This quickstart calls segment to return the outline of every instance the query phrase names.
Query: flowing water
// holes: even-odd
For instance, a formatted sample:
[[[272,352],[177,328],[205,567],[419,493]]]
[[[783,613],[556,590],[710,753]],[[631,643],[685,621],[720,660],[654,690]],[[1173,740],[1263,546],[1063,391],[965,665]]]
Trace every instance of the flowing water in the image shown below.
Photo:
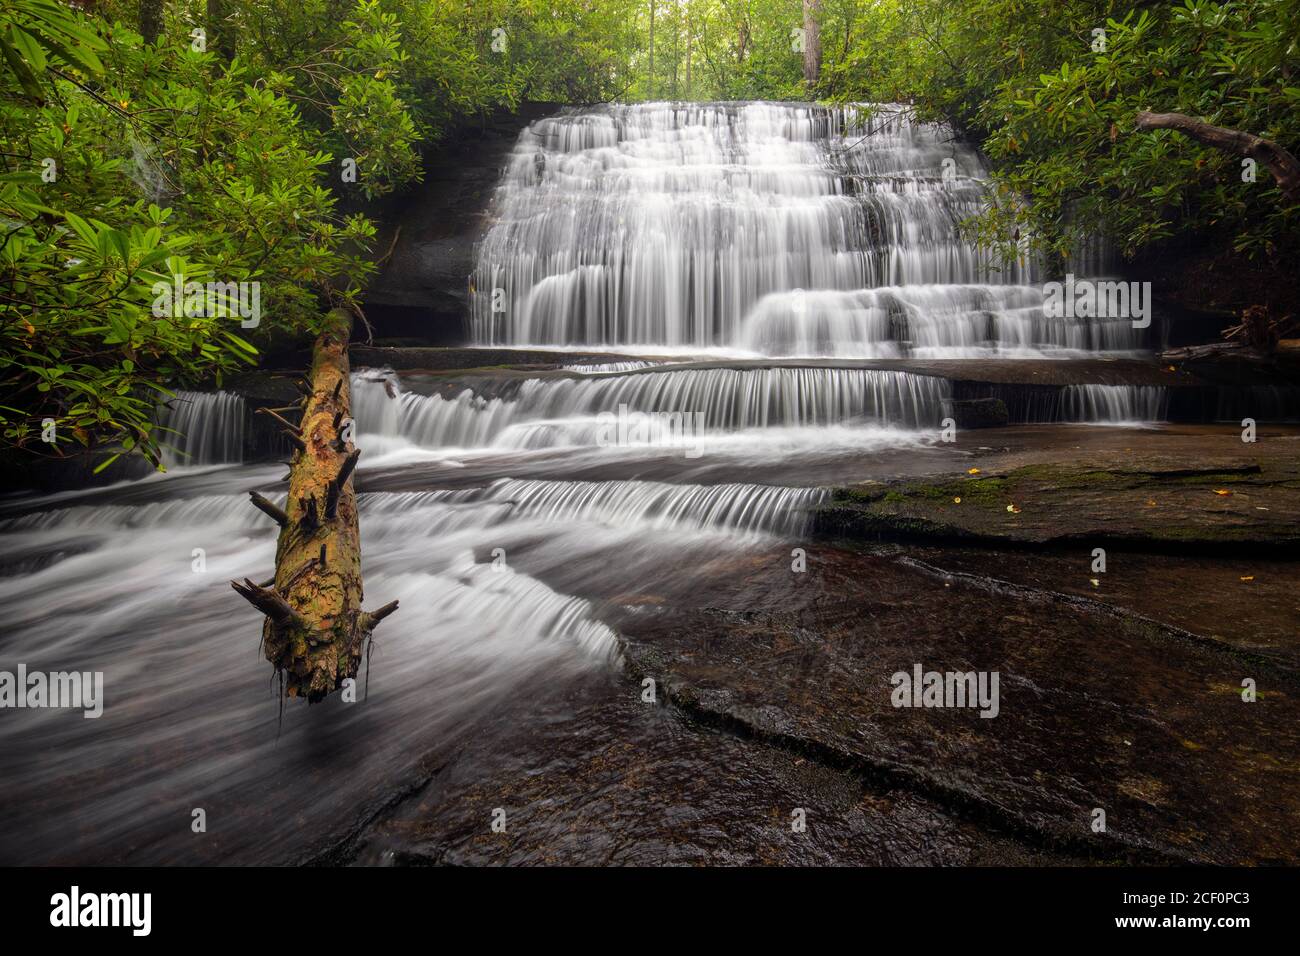
[[[353,380],[367,605],[401,599],[401,611],[384,623],[365,674],[365,703],[280,706],[258,643],[260,616],[229,589],[230,578],[271,576],[275,530],[246,500],[251,489],[282,498],[281,467],[240,461],[246,411],[238,395],[183,393],[159,421],[174,430],[168,474],[88,492],[0,500],[0,669],[103,671],[106,703],[99,720],[60,710],[13,710],[0,719],[0,862],[302,861],[331,850],[429,772],[427,754],[451,761],[492,759],[475,730],[495,710],[546,685],[619,679],[619,641],[607,609],[634,605],[647,590],[685,600],[696,585],[694,568],[800,542],[827,475],[821,465],[851,452],[857,462],[886,451],[923,454],[935,448],[952,387],[940,377],[835,365],[676,368],[661,357],[790,356],[846,359],[1066,356],[1129,352],[1142,346],[1131,328],[1090,319],[1046,319],[1031,267],[996,271],[956,230],[983,197],[979,160],[957,141],[891,107],[873,114],[776,104],[656,105],[565,112],[526,131],[506,172],[476,269],[473,326],[477,343],[602,348],[658,357],[497,380],[441,393],[382,369],[356,371]],[[1089,386],[1063,392],[1051,417],[1063,421],[1160,421],[1164,407],[1159,393]],[[192,832],[192,812],[207,812],[208,833]],[[726,461],[725,479],[698,461]],[[528,475],[543,460],[558,478]]]
[[[986,199],[981,161],[946,130],[913,122],[904,108],[885,106],[872,111],[754,103],[750,104],[625,106],[569,113],[534,124],[521,138],[497,197],[498,216],[483,243],[474,280],[473,328],[482,344],[597,345],[616,348],[720,350],[779,356],[893,357],[1039,356],[1141,348],[1141,333],[1127,321],[1047,318],[1032,263],[996,266],[957,229]]]

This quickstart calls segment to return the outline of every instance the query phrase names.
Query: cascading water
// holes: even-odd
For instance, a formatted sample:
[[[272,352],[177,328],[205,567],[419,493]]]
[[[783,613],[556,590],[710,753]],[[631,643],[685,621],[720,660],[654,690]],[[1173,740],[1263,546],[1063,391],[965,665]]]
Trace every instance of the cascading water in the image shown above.
[[[1167,417],[1168,393],[1166,388],[1151,386],[1112,385],[1075,385],[1062,389],[1060,413],[1053,420],[1069,422],[1089,422],[1110,424],[1163,422]]]
[[[473,329],[479,343],[707,350],[727,348],[780,356],[947,357],[1137,349],[1142,339],[1127,321],[1046,319],[1032,266],[1015,264],[996,270],[958,228],[986,202],[980,159],[941,127],[913,122],[908,109],[896,106],[829,108],[808,105],[750,104],[651,104],[570,111],[534,124],[522,135],[496,199],[498,217],[481,245],[473,283]]]
[[[484,398],[467,389],[451,398],[403,391],[400,382],[385,374],[365,373],[354,378],[354,411],[363,429],[423,447],[474,448],[478,447],[533,448],[567,444],[595,444],[611,424],[608,416],[624,409],[633,414],[697,414],[705,432],[730,432],[750,429],[811,427],[870,422],[920,429],[939,424],[950,387],[944,379],[890,371],[807,367],[797,368],[662,370],[584,378],[535,378],[524,381],[507,397]]]
[[[167,467],[233,463],[243,461],[246,404],[242,396],[222,391],[214,392],[179,391],[158,409],[157,423],[162,430],[163,460]]]

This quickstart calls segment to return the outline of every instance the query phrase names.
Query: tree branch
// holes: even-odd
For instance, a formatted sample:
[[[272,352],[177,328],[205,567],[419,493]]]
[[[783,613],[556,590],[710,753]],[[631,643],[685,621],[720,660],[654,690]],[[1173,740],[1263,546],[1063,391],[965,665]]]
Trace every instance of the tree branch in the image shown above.
[[[1269,169],[1288,203],[1300,202],[1300,160],[1280,145],[1250,133],[1214,126],[1181,113],[1154,113],[1142,111],[1136,115],[1136,130],[1143,131],[1162,129],[1176,130],[1204,144],[1234,155],[1252,159]]]
[[[243,583],[231,581],[232,588],[268,617],[279,628],[302,622],[297,613],[276,590],[261,587],[246,577]]]

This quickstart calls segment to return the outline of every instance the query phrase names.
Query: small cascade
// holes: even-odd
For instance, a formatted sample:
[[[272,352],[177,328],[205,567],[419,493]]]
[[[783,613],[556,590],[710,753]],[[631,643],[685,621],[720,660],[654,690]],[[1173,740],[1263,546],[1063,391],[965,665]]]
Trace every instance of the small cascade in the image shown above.
[[[163,526],[198,526],[215,524],[252,531],[265,526],[265,519],[249,513],[247,499],[241,496],[207,495],[187,498],[178,498],[133,505],[80,505],[63,508],[54,507],[0,520],[0,534],[53,532],[74,535],[86,533],[107,534]]]
[[[906,429],[937,428],[951,388],[944,379],[899,372],[856,369],[806,367],[741,369],[669,369],[587,378],[535,378],[522,382],[510,398],[484,398],[467,389],[450,399],[401,391],[393,378],[383,382],[373,373],[353,376],[354,413],[363,432],[406,441],[424,447],[499,447],[532,448],[571,443],[575,425],[591,433],[608,424],[598,416],[617,413],[681,415],[712,432],[729,432],[755,428],[828,426],[852,422],[886,423]]]
[[[561,366],[562,370],[586,374],[617,374],[652,367],[660,363],[641,360],[630,360],[625,362],[602,363],[582,365],[569,365]]]
[[[797,536],[806,529],[809,510],[827,498],[823,489],[732,483],[713,485],[675,484],[633,480],[613,481],[559,481],[502,479],[482,489],[361,496],[361,506],[366,513],[414,515],[426,507],[438,512],[441,533],[484,522],[484,518],[470,506],[487,506],[493,510],[495,524],[527,519],[556,524],[595,523],[626,530],[690,530]]]
[[[1050,317],[1044,313],[1042,288],[1023,286],[969,285],[936,285],[895,287],[853,291],[798,291],[771,294],[759,301],[744,322],[739,344],[746,350],[773,356],[825,355],[846,358],[974,358],[990,356],[1029,357],[1137,350],[1141,339],[1128,320]]]
[[[237,394],[221,391],[213,392],[179,391],[158,410],[157,423],[161,428],[159,439],[163,447],[163,463],[168,467],[236,463],[243,460],[246,419],[244,398]]]
[[[1064,422],[1084,422],[1106,424],[1137,423],[1157,423],[1167,420],[1168,389],[1157,386],[1111,385],[1070,385],[1061,391],[1060,410],[1056,420]]]

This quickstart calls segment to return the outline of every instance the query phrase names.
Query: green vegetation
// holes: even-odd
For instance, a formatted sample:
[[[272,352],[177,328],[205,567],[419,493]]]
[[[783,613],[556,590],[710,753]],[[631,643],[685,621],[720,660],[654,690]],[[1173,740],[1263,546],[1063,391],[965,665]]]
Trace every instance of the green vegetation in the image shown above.
[[[156,463],[160,438],[151,422],[154,405],[174,388],[219,381],[276,338],[303,340],[332,306],[355,310],[371,267],[372,222],[353,210],[422,178],[422,151],[477,115],[525,101],[588,103],[612,100],[814,99],[831,102],[906,102],[922,120],[947,120],[989,156],[995,171],[987,213],[966,227],[1008,257],[1035,253],[1058,265],[1089,236],[1102,234],[1130,258],[1188,240],[1282,276],[1296,273],[1297,212],[1265,165],[1247,182],[1243,157],[1170,130],[1135,130],[1138,111],[1179,112],[1293,148],[1300,144],[1300,82],[1295,77],[1300,0],[1138,2],[1134,0],[323,0],[105,0],[88,13],[58,0],[0,0],[0,226],[0,446],[51,456],[95,446],[139,451]],[[215,308],[190,309],[184,296],[158,306],[158,283],[259,283],[261,323],[239,322],[226,292],[215,292]]]
[[[1279,266],[1289,263],[1298,233],[1293,203],[1283,202],[1270,174],[1259,166],[1254,183],[1243,182],[1242,157],[1191,141],[1179,132],[1136,132],[1134,119],[1139,110],[1182,113],[1300,150],[1300,80],[1294,69],[1300,49],[1300,3],[1292,0],[1138,2],[1131,0],[716,0],[660,3],[653,73],[647,68],[632,90],[640,98],[728,99],[759,98],[911,103],[920,119],[948,121],[987,152],[998,172],[990,214],[970,226],[1011,258],[1029,249],[1062,259],[1091,234],[1102,232],[1127,256],[1174,236],[1212,234],[1232,250]],[[816,8],[819,72],[810,82],[797,42],[809,43],[804,11]]]
[[[421,178],[420,150],[475,114],[528,99],[600,100],[628,85],[611,44],[626,33],[619,3],[479,4],[401,0],[209,0],[205,3],[106,2],[93,17],[55,0],[0,0],[0,227],[0,446],[53,457],[92,447],[137,451],[156,464],[162,436],[152,422],[155,405],[177,387],[219,381],[275,338],[306,338],[332,306],[353,308],[371,268],[367,248],[376,230],[366,216],[343,212]],[[261,322],[242,321],[228,284],[257,282]],[[187,283],[222,283],[200,308]],[[159,297],[179,282],[182,295]]]

